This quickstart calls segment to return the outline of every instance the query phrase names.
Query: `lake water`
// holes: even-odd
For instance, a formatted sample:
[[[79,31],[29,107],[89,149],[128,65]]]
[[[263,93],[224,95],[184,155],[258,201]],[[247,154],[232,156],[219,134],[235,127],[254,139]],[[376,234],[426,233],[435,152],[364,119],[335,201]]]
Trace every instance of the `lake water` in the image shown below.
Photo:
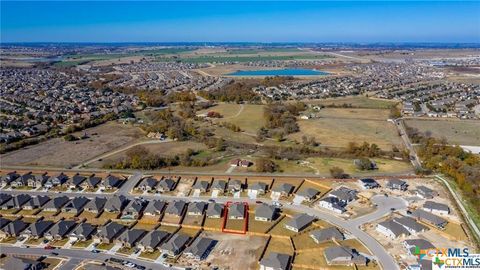
[[[309,76],[328,75],[328,73],[326,72],[321,71],[313,69],[280,69],[276,70],[239,70],[235,72],[226,75],[237,76]]]

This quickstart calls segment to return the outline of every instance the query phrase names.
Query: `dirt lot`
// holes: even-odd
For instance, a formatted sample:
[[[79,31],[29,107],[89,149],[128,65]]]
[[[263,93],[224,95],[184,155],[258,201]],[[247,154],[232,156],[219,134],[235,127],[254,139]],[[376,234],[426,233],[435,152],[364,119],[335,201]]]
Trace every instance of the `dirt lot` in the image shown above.
[[[143,136],[140,128],[119,124],[114,122],[111,122],[92,128],[85,130],[89,138],[77,141],[68,142],[63,140],[63,138],[57,138],[53,139],[9,153],[0,156],[3,165],[27,165],[50,166],[67,167],[79,164],[82,162],[115,149],[121,146],[137,141]],[[84,132],[80,132],[73,134],[76,136],[82,136]]]
[[[202,236],[211,238],[218,241],[217,245],[207,259],[208,262],[215,266],[217,265],[223,269],[258,269],[258,261],[267,239],[266,237],[260,237],[218,233],[204,232]]]

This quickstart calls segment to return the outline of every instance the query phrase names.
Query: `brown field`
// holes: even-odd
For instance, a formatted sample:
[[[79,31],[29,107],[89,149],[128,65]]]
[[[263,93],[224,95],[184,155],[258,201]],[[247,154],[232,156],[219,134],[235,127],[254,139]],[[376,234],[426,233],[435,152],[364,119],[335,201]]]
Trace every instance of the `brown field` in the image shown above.
[[[291,243],[291,242],[290,238],[272,237],[268,245],[267,249],[264,256],[268,256],[269,253],[272,252],[282,253],[292,255],[294,254],[294,249]]]
[[[397,103],[396,101],[374,98],[370,98],[363,96],[350,96],[346,97],[342,97],[324,99],[310,100],[304,100],[305,103],[309,104],[329,106],[332,105],[341,106],[344,104],[348,104],[354,107],[359,108],[382,109],[388,109],[393,106]]]
[[[181,219],[182,218],[174,215],[165,214],[162,219],[161,222],[163,223],[176,224],[180,224]]]
[[[83,140],[68,142],[60,138],[51,139],[44,142],[2,155],[0,156],[3,165],[26,165],[49,166],[67,167],[77,165],[87,160],[107,152],[114,150],[119,147],[139,140],[143,135],[139,128],[126,125],[122,125],[114,122],[110,122],[93,128],[86,129],[86,133],[91,137]],[[73,135],[82,136],[84,132],[78,132]]]
[[[425,132],[430,131],[433,137],[442,138],[446,138],[449,143],[463,145],[480,146],[480,121],[476,120],[441,119],[406,119],[406,125],[413,128],[416,128],[420,131]]]
[[[199,112],[199,114],[206,113],[209,111],[214,111],[219,113],[224,117],[217,119],[212,119],[212,121],[217,122],[227,122],[232,123],[240,127],[244,131],[251,133],[256,133],[257,130],[264,125],[264,121],[263,114],[264,105],[241,104],[227,103],[221,103],[215,106]]]
[[[203,217],[204,216],[187,215],[186,215],[182,223],[182,224],[191,225],[200,226],[202,225]]]

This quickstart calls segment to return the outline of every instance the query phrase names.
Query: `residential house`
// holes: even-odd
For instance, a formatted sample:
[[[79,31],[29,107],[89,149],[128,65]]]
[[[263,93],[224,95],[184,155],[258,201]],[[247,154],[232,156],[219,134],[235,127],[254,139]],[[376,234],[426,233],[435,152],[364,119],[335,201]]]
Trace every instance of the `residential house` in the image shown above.
[[[364,267],[367,263],[367,258],[357,252],[356,250],[349,247],[339,246],[329,247],[329,248],[325,249],[324,254],[327,264],[332,265],[364,265]]]
[[[173,180],[169,178],[164,178],[166,179],[161,179],[157,187],[157,191],[163,193],[163,192],[167,192],[171,191],[175,188],[176,182]]]
[[[10,186],[13,188],[28,186],[29,179],[30,180],[35,178],[31,171],[28,173],[24,174],[14,180],[10,182]]]
[[[305,201],[310,202],[316,199],[320,192],[316,189],[312,188],[307,188],[298,192],[295,195],[296,198],[301,201]]]
[[[358,180],[363,189],[370,189],[379,188],[380,186],[380,184],[375,180],[371,178],[363,178]]]
[[[65,205],[61,210],[62,212],[66,212],[75,214],[76,215],[80,214],[83,210],[85,205],[90,201],[89,199],[83,196],[79,197],[76,197],[71,200],[67,203]]]
[[[143,200],[139,199],[134,199],[129,202],[123,211],[121,218],[124,219],[138,219],[142,213],[145,206],[147,202]]]
[[[203,193],[207,192],[209,185],[209,181],[197,180],[193,186],[192,185],[193,192]]]
[[[192,215],[199,216],[204,214],[207,203],[203,202],[191,202],[188,206],[187,211],[187,215]]]
[[[120,196],[114,195],[113,197],[107,200],[104,206],[104,211],[111,213],[120,213],[128,203],[129,202],[127,198],[125,196],[121,195]]]
[[[7,225],[9,222],[10,224],[10,220],[2,217],[0,217],[0,229],[1,229]]]
[[[444,229],[448,222],[444,219],[438,216],[420,209],[418,209],[411,212],[411,215],[417,219],[417,220],[428,223],[435,226],[440,229]]]
[[[119,224],[115,222],[111,222],[97,229],[97,233],[94,235],[94,239],[101,242],[106,243],[112,243],[114,239],[120,235],[125,229],[126,227],[123,225]]]
[[[314,221],[316,220],[316,218],[307,214],[302,213],[304,214],[298,214],[293,217],[290,221],[285,224],[285,228],[298,233],[299,232],[308,226]]]
[[[26,238],[30,238],[37,239],[42,238],[47,231],[54,225],[54,222],[49,220],[38,220],[38,221],[31,224],[22,232],[22,236]]]
[[[408,187],[408,185],[405,181],[398,179],[390,179],[389,181],[388,179],[387,185],[386,185],[388,189],[395,190],[406,191]]]
[[[278,209],[274,206],[263,203],[259,205],[258,204],[255,210],[255,220],[260,221],[272,221],[276,218],[277,212]]]
[[[89,212],[98,214],[102,212],[107,201],[107,199],[103,197],[95,197],[87,203],[84,207],[84,210]]]
[[[5,259],[4,265],[4,269],[9,270],[38,270],[47,269],[47,265],[45,263],[35,260],[24,258],[9,256]]]
[[[12,199],[12,196],[9,194],[4,193],[0,193],[0,206]]]
[[[144,178],[138,185],[136,188],[138,190],[150,192],[149,191],[155,190],[155,188],[158,183],[158,182],[156,179],[148,177],[149,178]]]
[[[291,261],[292,257],[290,255],[279,253],[274,252],[270,252],[267,257],[265,255],[259,263],[260,265],[260,270],[289,270],[291,267]]]
[[[228,185],[228,191],[233,194],[234,193],[241,191],[242,191],[243,184],[242,183],[240,180],[235,179],[233,180],[229,180]]]
[[[149,201],[144,211],[144,215],[151,216],[161,215],[166,206],[166,202],[158,200],[151,200],[153,201]]]
[[[33,196],[27,203],[23,205],[23,209],[27,210],[31,210],[41,208],[50,200],[50,197],[41,195],[37,195],[39,196]]]
[[[332,191],[328,194],[328,198],[329,197],[337,198],[343,205],[347,205],[350,202],[357,199],[357,194],[359,193],[355,190],[347,188],[342,186]]]
[[[4,175],[1,179],[2,186],[4,186],[8,185],[13,181],[19,177],[21,176],[15,172],[17,171],[15,171],[7,173],[5,176]]]
[[[228,213],[228,218],[231,219],[243,219],[245,218],[246,210],[245,205],[242,203],[234,203],[229,206]]]
[[[263,195],[267,192],[268,186],[266,183],[260,182],[256,182],[251,185],[248,185],[248,186],[247,190],[248,194],[252,194],[255,196],[259,195]]]
[[[55,212],[60,211],[63,206],[70,200],[67,196],[58,196],[60,197],[56,197],[48,201],[43,207],[44,211],[50,211]]]
[[[71,220],[60,220],[55,224],[45,233],[44,237],[47,239],[51,240],[55,239],[56,240],[60,240],[64,238],[65,237],[67,237],[68,233],[76,227],[76,225],[75,221]]]
[[[55,186],[59,186],[63,185],[67,182],[68,178],[69,177],[62,172],[62,173],[49,179],[45,185],[45,187],[50,188]]]
[[[223,204],[217,203],[209,203],[207,208],[206,215],[209,218],[221,218],[223,214],[224,206]]]
[[[313,239],[315,243],[319,244],[330,240],[341,241],[345,239],[344,234],[337,229],[339,228],[334,227],[330,227],[328,228],[320,229],[310,232],[310,237]]]
[[[425,231],[429,229],[425,226],[415,221],[416,220],[410,217],[404,216],[405,217],[395,218],[394,217],[393,221],[401,225],[406,229],[408,230],[410,234],[413,234]]]
[[[319,206],[332,211],[336,213],[343,214],[346,210],[344,206],[346,205],[336,197],[324,197],[326,198],[322,198],[318,203]]]
[[[80,188],[82,183],[87,179],[86,177],[81,175],[77,173],[77,174],[72,177],[73,178],[68,179],[67,183],[70,189],[75,189]]]
[[[423,250],[430,249],[434,249],[435,247],[432,243],[426,240],[422,239],[408,239],[403,242],[404,247],[406,248],[409,254],[410,255],[414,255],[416,247],[417,248],[418,246],[418,249]]]
[[[102,180],[102,178],[101,178],[93,175],[89,177],[84,181],[80,184],[80,187],[85,190],[92,190],[96,189],[101,182]]]
[[[138,241],[144,236],[146,232],[145,230],[137,229],[131,229],[129,230],[125,230],[116,240],[116,242],[121,243],[124,247],[131,248],[135,246]]]
[[[173,201],[175,202],[170,202],[167,207],[165,213],[170,215],[179,216],[179,217],[183,216],[185,208],[186,208],[186,203],[183,201]]]
[[[404,236],[406,236],[410,235],[409,231],[403,226],[395,221],[390,219],[379,223],[376,228],[377,231],[393,239]]]
[[[31,196],[27,194],[18,194],[8,201],[1,206],[2,209],[22,209],[22,208],[27,202],[31,200]]]
[[[33,178],[29,178],[28,181],[27,185],[32,188],[36,188],[43,187],[49,178],[49,177],[46,172],[45,174],[36,175],[35,174]]]
[[[427,199],[431,199],[437,196],[438,196],[438,192],[435,191],[425,186],[418,186],[416,192],[416,194],[422,198]]]
[[[214,247],[216,243],[216,241],[212,239],[204,237],[198,237],[193,242],[185,251],[184,253],[187,257],[192,258],[196,260],[203,260],[207,258],[211,251]]]
[[[434,213],[432,214],[446,215],[450,214],[450,208],[445,204],[439,203],[432,201],[426,201],[423,205],[422,209],[429,212]]]
[[[104,190],[110,190],[116,188],[117,188],[121,185],[122,181],[120,178],[112,175],[108,175],[99,185],[100,188]]]
[[[9,223],[3,227],[0,231],[0,239],[3,239],[7,237],[16,237],[20,236],[21,232],[26,229],[29,225],[29,224],[24,222],[24,221],[18,219]]]
[[[212,191],[214,191],[219,194],[223,194],[224,193],[227,186],[227,182],[223,180],[217,180],[217,179],[213,181],[211,188]]]
[[[155,251],[156,248],[167,239],[170,235],[168,232],[159,230],[154,230],[149,232],[139,241],[137,246],[142,250],[147,252],[151,252]]]
[[[96,231],[96,227],[93,225],[89,223],[84,222],[79,224],[78,225],[75,229],[71,230],[73,231],[68,235],[70,241],[86,241],[92,238]]]
[[[165,253],[170,257],[174,257],[178,255],[183,251],[187,244],[190,240],[190,237],[187,235],[179,233],[176,233],[178,234],[173,235],[168,241],[161,246],[160,250]]]
[[[272,198],[288,197],[293,191],[294,187],[293,185],[287,183],[283,183],[281,184],[276,186],[272,191]]]

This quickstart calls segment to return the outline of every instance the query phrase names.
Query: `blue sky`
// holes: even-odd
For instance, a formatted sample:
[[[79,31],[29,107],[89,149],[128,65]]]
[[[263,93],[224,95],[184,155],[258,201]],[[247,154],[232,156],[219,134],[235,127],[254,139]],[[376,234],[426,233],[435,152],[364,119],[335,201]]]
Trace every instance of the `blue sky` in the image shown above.
[[[138,2],[116,1],[98,2],[88,1],[84,2],[68,1],[45,2],[7,1],[1,0],[1,42],[8,42],[192,42],[196,41],[209,42],[232,42],[236,41],[257,42],[480,42],[480,1],[464,2],[440,2],[436,1],[420,2],[409,1],[401,2],[363,2],[359,1],[349,2],[340,1],[328,2],[253,2],[196,2]]]

